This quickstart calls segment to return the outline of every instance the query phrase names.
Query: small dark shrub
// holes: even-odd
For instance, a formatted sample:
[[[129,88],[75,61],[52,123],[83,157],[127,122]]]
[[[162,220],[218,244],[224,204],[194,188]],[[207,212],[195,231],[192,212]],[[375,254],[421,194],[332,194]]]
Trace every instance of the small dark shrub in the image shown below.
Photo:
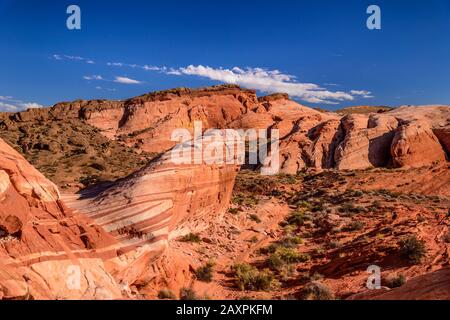
[[[255,214],[250,214],[250,216],[249,216],[251,220],[255,221],[256,223],[260,223],[263,221]]]
[[[198,234],[190,233],[181,238],[181,241],[184,242],[200,243],[201,242],[201,238],[200,237]]]
[[[298,211],[296,212],[295,212],[286,218],[286,221],[288,225],[301,226],[303,225],[308,218],[306,217],[304,213]]]
[[[213,278],[213,272],[214,262],[210,261],[203,266],[198,268],[195,272],[197,279],[204,282],[211,282]]]
[[[229,207],[228,212],[235,215],[239,213],[240,210],[237,208],[230,208]]]
[[[302,290],[301,295],[301,299],[304,300],[332,300],[335,298],[334,297],[331,291],[325,284],[318,282],[315,281],[310,283]]]
[[[182,288],[180,291],[180,300],[197,300],[199,299],[197,295],[193,289],[191,288]]]
[[[397,288],[402,286],[406,283],[406,279],[404,275],[396,275],[398,276],[393,276],[387,279],[386,282],[386,286],[390,288]]]
[[[444,241],[447,243],[450,243],[450,230],[449,230],[444,237]]]
[[[170,290],[168,289],[163,289],[158,292],[158,298],[161,299],[166,299],[175,300],[176,298],[175,294]]]
[[[412,235],[407,237],[400,241],[399,246],[400,244],[400,252],[403,258],[407,259],[410,263],[419,264],[426,255],[426,248],[424,240],[418,240],[416,236]]]
[[[354,231],[358,231],[364,228],[364,223],[360,221],[354,221],[350,223],[343,228],[343,231],[350,232]]]

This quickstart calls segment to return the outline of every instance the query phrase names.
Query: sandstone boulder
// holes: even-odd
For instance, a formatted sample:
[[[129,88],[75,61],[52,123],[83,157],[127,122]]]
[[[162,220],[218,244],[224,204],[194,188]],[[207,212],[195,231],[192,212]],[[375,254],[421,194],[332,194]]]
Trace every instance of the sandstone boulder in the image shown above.
[[[430,165],[437,162],[444,162],[446,159],[445,153],[439,141],[433,132],[429,124],[421,121],[414,121],[402,125],[396,130],[394,138],[392,142],[391,151],[394,166],[399,167],[411,167],[415,168]]]

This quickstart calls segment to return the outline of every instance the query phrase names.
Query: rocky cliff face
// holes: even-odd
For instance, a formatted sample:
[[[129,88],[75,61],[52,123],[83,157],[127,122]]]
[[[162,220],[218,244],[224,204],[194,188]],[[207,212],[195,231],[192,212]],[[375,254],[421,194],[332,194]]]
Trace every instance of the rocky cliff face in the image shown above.
[[[52,141],[41,147],[35,140],[41,138],[43,133],[26,134],[24,138],[12,136],[8,132],[15,131],[19,128],[25,132],[31,131],[23,126],[42,126],[49,122],[54,124],[75,121],[81,126],[85,125],[96,128],[97,132],[119,146],[133,150],[130,154],[142,153],[140,161],[136,155],[130,160],[137,165],[143,159],[150,159],[152,154],[162,154],[177,144],[170,139],[174,129],[183,128],[193,132],[195,121],[201,121],[204,131],[211,128],[258,129],[278,129],[280,133],[281,171],[292,174],[306,168],[351,170],[378,167],[419,167],[445,161],[449,151],[449,132],[450,106],[404,107],[381,113],[340,115],[335,113],[317,111],[294,102],[287,95],[279,94],[258,98],[254,91],[241,89],[237,86],[227,85],[195,90],[182,88],[149,94],[123,101],[75,101],[71,103],[60,103],[49,109],[35,110],[14,114],[3,115],[0,119],[0,129],[7,140],[22,149],[26,154],[36,149],[51,150],[57,149],[58,141]],[[119,154],[129,151],[117,149],[113,151]],[[72,144],[69,140],[58,144]],[[109,163],[106,167],[118,165]]]

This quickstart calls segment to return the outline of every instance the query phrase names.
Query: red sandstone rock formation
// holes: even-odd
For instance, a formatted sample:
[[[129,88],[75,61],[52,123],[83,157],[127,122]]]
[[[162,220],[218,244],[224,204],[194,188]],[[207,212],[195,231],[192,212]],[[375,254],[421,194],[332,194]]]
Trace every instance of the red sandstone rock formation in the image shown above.
[[[396,131],[395,136],[392,142],[391,151],[393,158],[393,162],[396,167],[421,167],[436,162],[443,162],[446,158],[444,149],[437,138],[434,134],[432,128],[426,123],[416,121],[414,122],[405,124],[400,126]]]
[[[77,199],[70,195],[65,198],[67,204],[74,209],[86,215],[93,220],[120,243],[118,249],[122,259],[128,258],[130,266],[137,260],[145,260],[143,256],[152,257],[166,249],[168,239],[206,228],[211,222],[221,218],[228,208],[235,178],[239,168],[236,162],[230,164],[220,163],[219,154],[208,152],[208,144],[206,139],[203,143],[203,152],[199,164],[195,160],[198,154],[187,144],[186,151],[181,155],[185,157],[185,163],[177,163],[173,161],[172,150],[139,171],[103,190],[96,190],[82,193],[81,198]],[[143,270],[135,267],[127,267],[125,271],[121,271],[120,279],[126,279],[129,283],[134,282]],[[225,131],[221,137],[226,138]],[[222,152],[227,153],[225,147]]]
[[[416,277],[407,282],[404,286],[392,290],[388,288],[384,287],[378,290],[373,290],[354,295],[348,298],[351,300],[450,300],[450,269],[443,269]]]
[[[115,240],[85,217],[73,214],[62,202],[57,187],[36,170],[20,155],[0,139],[0,298],[47,299],[71,298],[80,299],[109,299],[122,297],[121,291],[115,281],[106,270],[104,260],[116,257]]]
[[[158,153],[164,153],[177,143],[170,140],[173,129],[184,128],[192,132],[195,121],[201,121],[204,131],[211,128],[258,129],[278,129],[280,133],[281,171],[287,173],[294,173],[308,167],[319,169],[332,168],[347,170],[394,166],[399,167],[418,167],[444,161],[449,148],[449,137],[448,122],[450,118],[450,106],[403,107],[382,113],[341,115],[334,113],[321,112],[301,105],[291,100],[284,93],[258,98],[253,90],[244,90],[232,85],[225,85],[195,90],[183,88],[153,93],[123,101],[79,101],[58,104],[49,109],[32,110],[7,116],[3,115],[3,125],[13,129],[16,122],[32,122],[48,120],[58,121],[67,118],[78,118],[99,129],[103,135],[140,150]]]

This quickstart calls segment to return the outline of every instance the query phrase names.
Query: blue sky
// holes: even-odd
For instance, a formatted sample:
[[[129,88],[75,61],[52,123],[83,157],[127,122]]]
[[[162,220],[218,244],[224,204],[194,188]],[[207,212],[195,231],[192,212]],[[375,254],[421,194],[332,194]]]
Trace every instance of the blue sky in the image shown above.
[[[34,1],[0,0],[0,110],[4,111],[79,99],[121,99],[138,95],[151,91],[183,86],[196,87],[228,82],[258,89],[260,94],[289,90],[298,102],[315,107],[334,108],[357,105],[450,104],[450,0],[340,1],[264,1],[200,1],[78,1],[46,0]],[[382,30],[367,30],[367,7],[372,4],[380,5],[382,17]],[[81,30],[68,30],[66,26],[66,8],[74,3],[81,8]]]

